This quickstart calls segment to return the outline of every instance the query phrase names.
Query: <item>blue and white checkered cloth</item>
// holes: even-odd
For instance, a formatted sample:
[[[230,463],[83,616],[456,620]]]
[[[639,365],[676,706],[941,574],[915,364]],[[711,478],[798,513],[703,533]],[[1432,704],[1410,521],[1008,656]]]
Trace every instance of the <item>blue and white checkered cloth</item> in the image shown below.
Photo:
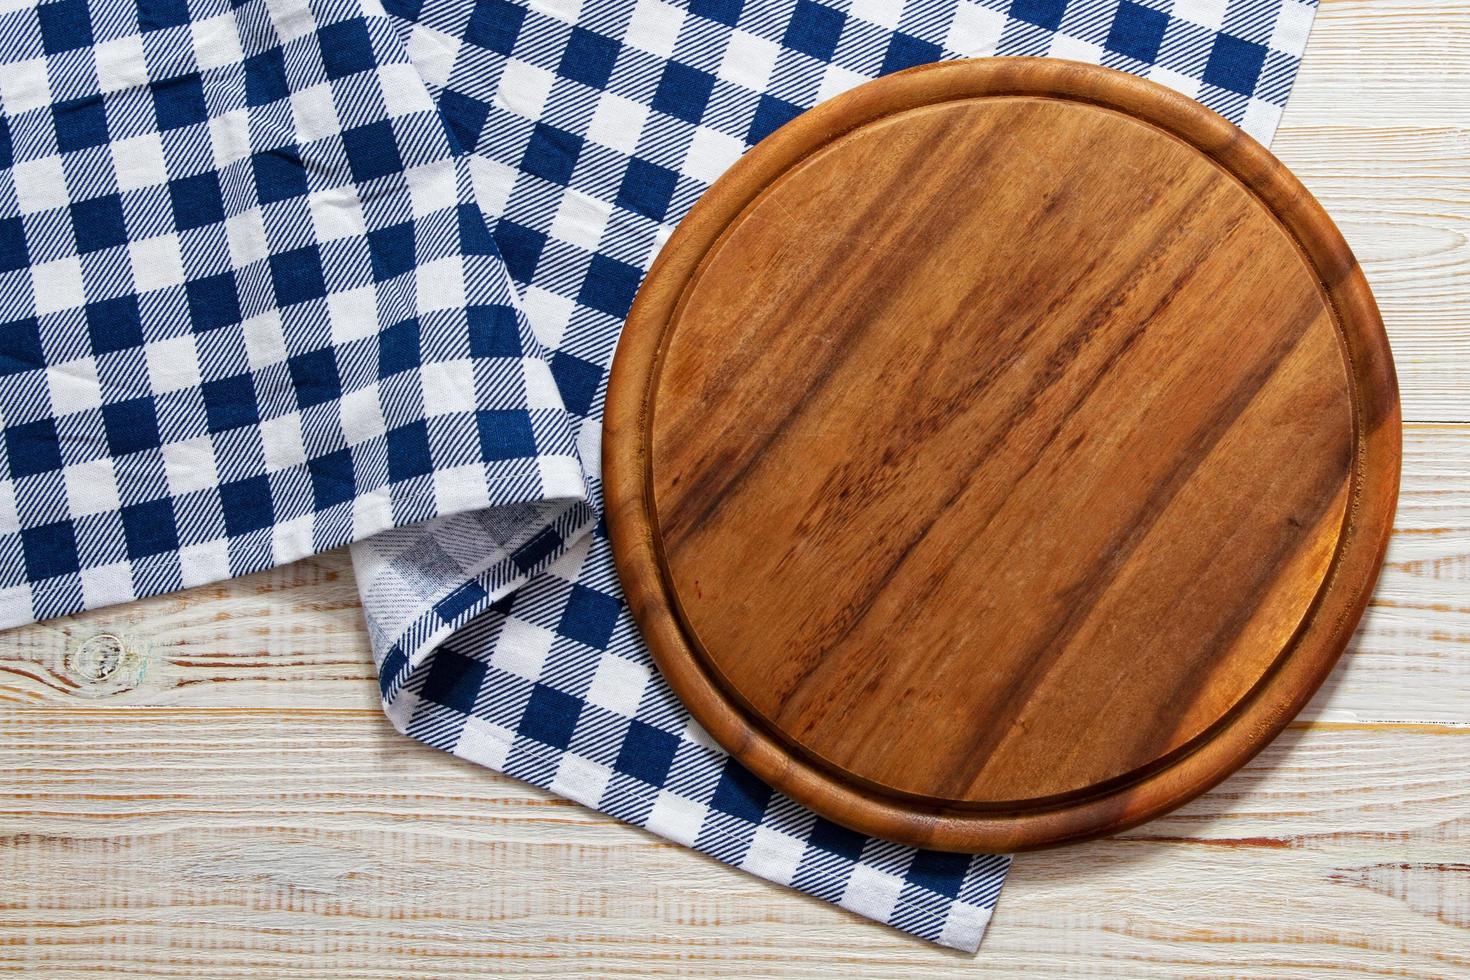
[[[919,851],[864,837],[820,819],[762,785],[708,740],[656,673],[625,607],[600,523],[599,438],[608,363],[635,290],[661,244],[702,191],[746,148],[813,103],[884,73],[942,58],[998,54],[1060,56],[1128,70],[1184,91],[1266,141],[1278,122],[1316,7],[1300,0],[412,0],[109,0],[0,0],[0,627],[240,575],[351,542],[388,716],[406,734],[543,787],[754,872],[949,946],[976,949],[1009,861]]]

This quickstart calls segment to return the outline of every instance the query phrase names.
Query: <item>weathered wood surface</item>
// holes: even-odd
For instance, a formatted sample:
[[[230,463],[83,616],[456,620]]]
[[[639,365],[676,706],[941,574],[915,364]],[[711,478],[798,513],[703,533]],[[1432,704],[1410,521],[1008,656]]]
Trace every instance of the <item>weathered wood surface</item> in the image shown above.
[[[0,970],[23,968],[40,977],[125,972],[158,976],[651,975],[1054,975],[1311,977],[1325,974],[1470,977],[1470,425],[1407,425],[1403,484],[1395,536],[1377,595],[1350,649],[1306,714],[1248,767],[1185,809],[1115,839],[1020,857],[978,956],[953,954],[739,872],[399,737],[379,715],[349,564],[342,552],[231,583],[0,634]],[[1460,0],[1326,0],[1275,149],[1324,202],[1363,261],[1395,346],[1406,419],[1470,423],[1470,8]],[[62,662],[70,644],[111,629],[152,646],[137,689],[103,698],[80,697]]]

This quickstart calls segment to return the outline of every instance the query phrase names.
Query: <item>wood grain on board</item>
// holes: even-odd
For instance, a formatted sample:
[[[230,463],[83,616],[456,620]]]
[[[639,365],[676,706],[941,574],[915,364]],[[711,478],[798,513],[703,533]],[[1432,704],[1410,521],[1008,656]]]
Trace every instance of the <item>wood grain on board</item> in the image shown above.
[[[362,977],[555,975],[1026,976],[1210,977],[1470,976],[1466,859],[1470,841],[1470,425],[1407,424],[1396,529],[1373,602],[1339,665],[1297,722],[1233,777],[1185,807],[1120,837],[1019,857],[978,956],[957,955],[761,880],[396,735],[378,712],[367,643],[346,553],[336,552],[260,575],[0,634],[0,966],[48,977],[109,975]],[[1324,204],[1365,266],[1393,344],[1406,420],[1470,422],[1470,9],[1460,0],[1325,0],[1274,149]],[[77,642],[111,631],[147,645],[149,666],[136,689],[97,699],[82,697],[63,660]]]
[[[1367,600],[1390,529],[1399,471],[1400,418],[1388,342],[1359,268],[1325,213],[1267,151],[1192,100],[1122,72],[1058,61],[995,59],[929,65],[863,85],[795,120],[748,153],[703,196],[666,244],[635,301],[612,368],[602,448],[608,527],[629,604],[664,675],[706,730],[761,778],[830,819],[891,840],[961,851],[1013,851],[1116,832],[1182,803],[1233,771],[1303,707],[1345,645]]]

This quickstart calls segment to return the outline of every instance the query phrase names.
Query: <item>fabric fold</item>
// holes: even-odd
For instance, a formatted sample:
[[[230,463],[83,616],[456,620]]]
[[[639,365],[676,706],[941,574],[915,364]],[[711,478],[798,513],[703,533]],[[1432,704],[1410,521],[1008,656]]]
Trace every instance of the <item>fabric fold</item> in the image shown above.
[[[596,460],[607,372],[619,332],[642,276],[673,227],[708,185],[749,146],[818,101],[879,75],[943,57],[1051,54],[1143,74],[1196,98],[1265,141],[1276,126],[1315,7],[1292,0],[1144,3],[1079,0],[832,0],[552,0],[433,4],[391,2],[409,51],[470,161],[483,200],[497,205],[494,233],[534,331],[546,346],[585,461]],[[658,675],[624,603],[602,526],[515,588],[473,588],[478,606],[459,629],[442,624],[425,648],[377,647],[386,713],[400,731],[766,877],[945,945],[976,950],[1009,866],[1009,858],[921,851],[867,838],[817,817],[762,784],[709,740]],[[366,613],[433,606],[399,585],[416,574],[369,541],[353,547]],[[600,480],[591,472],[589,504],[601,508]]]

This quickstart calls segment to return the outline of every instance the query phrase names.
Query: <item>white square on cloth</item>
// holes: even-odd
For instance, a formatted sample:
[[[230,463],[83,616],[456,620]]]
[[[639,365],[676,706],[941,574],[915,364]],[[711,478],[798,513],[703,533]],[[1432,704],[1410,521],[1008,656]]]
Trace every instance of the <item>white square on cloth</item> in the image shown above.
[[[497,107],[527,119],[539,119],[543,114],[556,76],[551,72],[524,61],[509,58],[504,65],[502,84],[497,88],[494,103]]]
[[[65,415],[100,408],[104,400],[96,360],[91,357],[83,357],[48,367],[46,371],[47,387],[53,413],[57,415]]]
[[[511,616],[504,621],[500,640],[491,659],[492,666],[529,681],[540,680],[541,673],[555,637],[550,631]]]
[[[165,393],[197,386],[201,381],[197,347],[191,334],[146,344],[145,351],[150,387],[155,393]]]
[[[435,417],[457,413],[467,413],[475,410],[477,403],[472,363],[468,360],[429,362],[421,368],[424,411],[427,417]]]
[[[116,510],[120,505],[119,491],[111,458],[102,458],[66,467],[64,474],[68,508],[71,513],[82,516]]]
[[[341,127],[333,100],[331,84],[323,83],[312,87],[292,92],[289,98],[297,136],[304,141],[313,141],[334,135],[340,131]]]
[[[46,156],[38,159],[16,163],[11,169],[19,212],[23,214],[37,213],[65,206],[70,200],[61,158],[57,156]],[[160,148],[158,159],[161,166],[162,157]]]
[[[753,840],[740,866],[745,870],[784,885],[789,885],[796,873],[806,848],[804,841],[769,827],[762,826],[756,829]]]
[[[142,293],[184,284],[186,278],[179,238],[175,232],[146,239],[133,241],[128,244],[135,288]]]
[[[145,84],[149,81],[146,58],[141,35],[128,35],[96,46],[92,51],[99,85],[102,92],[111,92]]]
[[[737,30],[732,32],[717,70],[718,77],[756,91],[763,91],[767,86],[781,48],[775,42],[748,32]]]
[[[651,676],[648,667],[612,653],[602,653],[587,698],[589,702],[629,718],[635,716]]]
[[[709,807],[666,790],[660,790],[645,825],[652,832],[687,846],[692,846],[698,836]]]
[[[642,104],[615,94],[604,92],[600,96],[587,132],[588,139],[614,150],[632,154],[636,148],[650,109]]]
[[[627,43],[648,53],[663,58],[673,55],[680,28],[686,15],[682,10],[661,0],[638,0],[627,33]]]
[[[164,444],[161,448],[170,494],[177,497],[192,492],[211,488],[220,481],[211,437],[206,434],[184,441]]]
[[[839,904],[862,915],[882,921],[890,920],[903,887],[902,879],[864,864],[857,864],[853,869]]]

